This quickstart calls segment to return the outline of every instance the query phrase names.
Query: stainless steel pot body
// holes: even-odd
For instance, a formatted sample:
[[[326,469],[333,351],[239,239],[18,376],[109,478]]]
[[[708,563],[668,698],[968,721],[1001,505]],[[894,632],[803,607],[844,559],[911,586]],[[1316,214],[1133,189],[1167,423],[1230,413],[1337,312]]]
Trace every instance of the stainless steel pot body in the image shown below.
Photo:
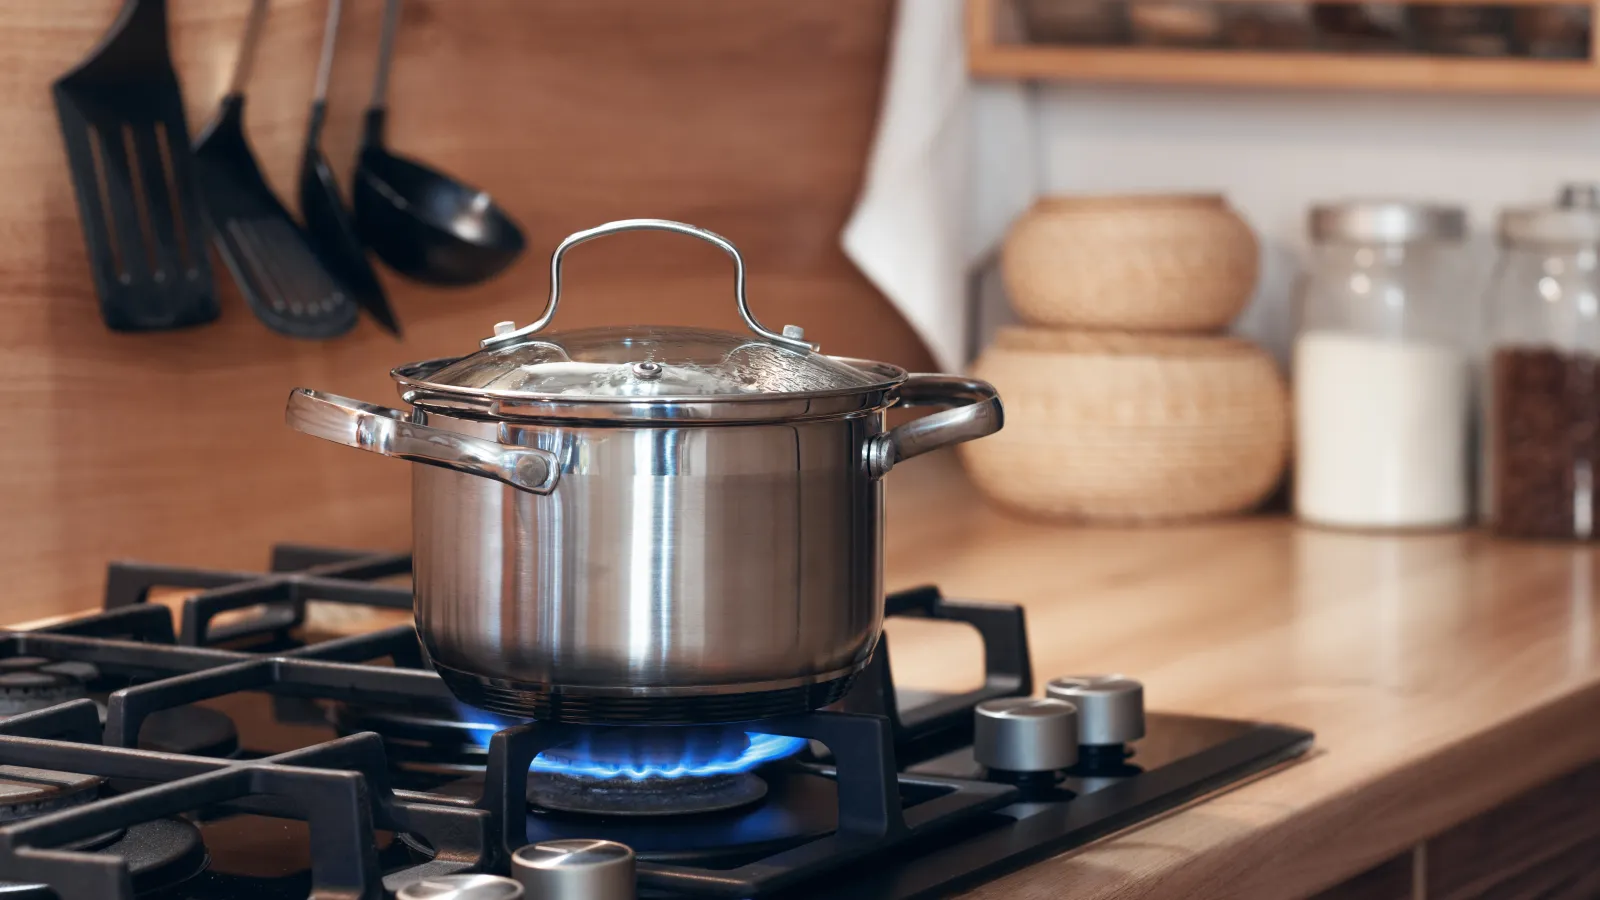
[[[882,625],[883,484],[862,465],[865,446],[885,429],[882,411],[798,423],[664,427],[521,425],[464,419],[417,410],[416,422],[504,444],[542,448],[558,459],[558,488],[543,496],[456,471],[429,466],[413,467],[416,624],[430,659],[458,695],[477,706],[509,713],[575,721],[726,721],[811,709],[837,698],[872,652]]]

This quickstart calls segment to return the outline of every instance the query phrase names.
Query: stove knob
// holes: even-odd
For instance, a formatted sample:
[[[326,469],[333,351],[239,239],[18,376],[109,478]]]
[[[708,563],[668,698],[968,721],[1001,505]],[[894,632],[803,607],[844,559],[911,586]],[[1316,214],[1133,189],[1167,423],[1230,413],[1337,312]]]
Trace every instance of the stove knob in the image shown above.
[[[530,900],[634,900],[636,888],[635,861],[633,850],[624,844],[602,840],[567,839],[544,841],[527,845],[517,850],[512,857],[512,874],[521,885]]]
[[[1057,700],[1026,697],[1012,697],[985,701],[975,708],[974,759],[987,768],[1015,772],[1042,772],[1060,770],[1073,766],[1077,759],[1077,712],[1071,704]]]
[[[1143,737],[1145,733],[1143,687],[1139,681],[1119,675],[1062,676],[1049,682],[1045,691],[1049,697],[1073,704],[1078,710],[1079,743],[1085,745],[1120,745]]]
[[[398,900],[523,900],[525,895],[522,886],[512,879],[493,875],[476,874],[433,876],[403,887],[396,896]]]

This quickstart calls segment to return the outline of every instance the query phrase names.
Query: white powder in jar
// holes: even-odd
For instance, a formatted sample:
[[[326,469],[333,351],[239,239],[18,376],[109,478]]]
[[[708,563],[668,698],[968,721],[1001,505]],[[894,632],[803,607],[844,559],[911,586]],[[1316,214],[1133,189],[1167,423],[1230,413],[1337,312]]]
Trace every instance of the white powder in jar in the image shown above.
[[[1311,331],[1298,336],[1294,352],[1294,390],[1296,435],[1295,504],[1297,515],[1310,522],[1341,527],[1431,527],[1464,523],[1469,513],[1469,438],[1470,374],[1465,354],[1442,346],[1366,337],[1345,333]]]

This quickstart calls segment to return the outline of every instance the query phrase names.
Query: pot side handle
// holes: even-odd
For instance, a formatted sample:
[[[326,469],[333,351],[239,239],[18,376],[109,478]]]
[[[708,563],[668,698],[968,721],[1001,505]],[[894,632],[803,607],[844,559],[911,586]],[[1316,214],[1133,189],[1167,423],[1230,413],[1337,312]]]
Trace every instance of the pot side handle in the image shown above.
[[[403,411],[298,387],[289,396],[284,420],[291,428],[322,439],[400,459],[441,467],[462,473],[487,478],[530,493],[547,495],[555,489],[560,473],[557,456],[543,449],[510,446],[408,421]]]
[[[867,470],[871,478],[879,478],[897,463],[933,450],[987,436],[999,431],[1003,424],[1003,407],[994,386],[981,380],[944,374],[912,374],[899,388],[898,406],[942,406],[954,408],[922,417],[875,436],[868,441],[865,448]]]

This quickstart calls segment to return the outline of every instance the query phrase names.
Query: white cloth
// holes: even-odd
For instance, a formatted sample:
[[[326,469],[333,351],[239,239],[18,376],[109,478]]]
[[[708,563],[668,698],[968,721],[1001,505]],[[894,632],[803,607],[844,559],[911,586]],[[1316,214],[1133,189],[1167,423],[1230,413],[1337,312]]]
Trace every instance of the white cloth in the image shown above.
[[[1038,187],[1036,143],[1027,89],[1014,83],[975,84],[966,73],[962,0],[899,0],[884,98],[862,194],[842,235],[843,251],[907,319],[943,370],[956,371],[964,367],[969,323],[968,272],[997,243],[1012,220],[1032,202]]]

